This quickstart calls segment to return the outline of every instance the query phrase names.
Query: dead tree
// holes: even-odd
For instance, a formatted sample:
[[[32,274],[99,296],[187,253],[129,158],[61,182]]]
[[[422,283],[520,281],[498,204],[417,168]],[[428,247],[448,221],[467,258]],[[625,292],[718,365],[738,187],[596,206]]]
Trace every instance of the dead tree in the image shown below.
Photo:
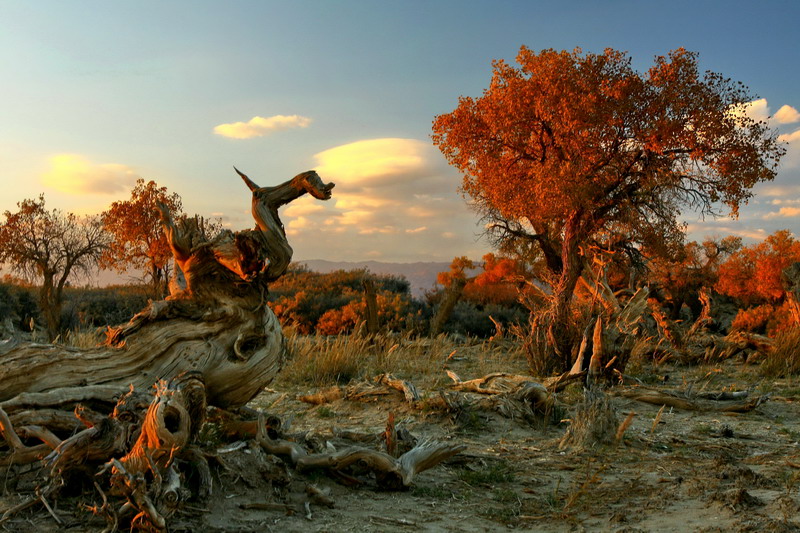
[[[194,444],[209,404],[222,408],[239,408],[256,396],[276,375],[284,361],[285,341],[280,324],[265,300],[269,283],[284,274],[293,256],[277,208],[307,193],[321,200],[330,199],[333,183],[325,184],[314,171],[305,172],[278,186],[262,188],[237,170],[251,192],[255,229],[234,233],[226,230],[210,239],[197,219],[174,220],[165,205],[158,208],[181,278],[177,277],[167,300],[152,302],[123,326],[109,329],[104,345],[81,351],[54,344],[20,344],[12,340],[0,345],[0,467],[44,461],[46,473],[36,497],[4,512],[0,524],[33,502],[45,503],[73,478],[96,479],[95,487],[105,501],[120,497],[124,503],[116,510],[105,505],[97,512],[106,516],[113,531],[122,518],[161,530],[187,492],[182,480],[197,479],[194,496],[201,499],[211,491],[211,475],[206,460]]]
[[[275,377],[285,358],[285,341],[280,324],[265,300],[269,283],[285,273],[292,255],[277,208],[307,193],[321,200],[330,199],[333,183],[325,184],[314,171],[305,172],[278,186],[261,188],[237,170],[251,191],[255,229],[234,233],[227,230],[210,239],[197,219],[173,220],[167,208],[160,205],[160,215],[176,262],[176,273],[167,300],[152,302],[123,326],[108,329],[106,343],[93,349],[79,350],[52,344],[19,344],[13,339],[0,344],[0,464],[13,479],[12,468],[43,460],[44,469],[25,469],[39,481],[33,496],[9,509],[0,509],[0,526],[20,511],[41,503],[58,523],[62,523],[47,501],[58,497],[62,487],[89,487],[103,503],[86,507],[107,521],[109,532],[125,527],[167,531],[169,518],[187,501],[204,502],[211,493],[214,478],[207,458],[220,462],[219,454],[202,447],[201,433],[208,411],[232,419],[224,427],[235,428],[234,438],[247,439],[269,454],[282,454],[286,448],[296,469],[322,468],[346,477],[353,466],[367,466],[382,487],[393,489],[407,488],[416,474],[463,450],[463,446],[424,441],[399,458],[361,448],[314,454],[280,434],[280,423],[259,413],[256,419],[236,419],[249,411],[240,408],[256,396]]]
[[[186,371],[199,372],[204,378],[210,403],[223,407],[240,406],[252,399],[271,381],[281,367],[284,355],[284,339],[279,322],[265,302],[267,284],[284,274],[293,254],[277,212],[279,207],[307,193],[322,200],[330,198],[333,184],[324,184],[316,172],[308,171],[276,187],[260,187],[243,174],[239,173],[252,192],[252,206],[257,228],[238,232],[223,231],[212,240],[207,239],[194,219],[174,221],[163,206],[161,216],[178,266],[185,276],[185,287],[174,286],[167,300],[153,302],[123,326],[109,329],[107,344],[88,350],[75,350],[56,345],[28,344],[0,348],[0,405],[17,397],[16,404],[63,404],[72,401],[109,401],[132,385],[138,390],[147,390],[161,380],[168,380]]]

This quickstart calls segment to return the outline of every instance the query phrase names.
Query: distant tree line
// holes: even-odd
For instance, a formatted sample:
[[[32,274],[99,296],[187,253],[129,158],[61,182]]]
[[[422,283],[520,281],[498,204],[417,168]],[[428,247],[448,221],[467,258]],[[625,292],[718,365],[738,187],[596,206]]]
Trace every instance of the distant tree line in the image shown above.
[[[116,323],[131,315],[127,312],[130,295],[143,292],[152,299],[162,299],[168,292],[168,283],[172,270],[171,253],[156,212],[157,205],[165,205],[176,219],[185,218],[180,197],[155,183],[139,179],[132,190],[130,199],[113,203],[107,211],[95,216],[80,216],[46,208],[44,195],[18,202],[16,212],[6,211],[0,226],[0,263],[20,279],[25,289],[8,289],[8,298],[0,307],[19,307],[3,316],[27,323],[31,317],[45,329],[50,340],[56,338],[61,331],[78,325],[95,324],[104,316],[107,323]],[[111,302],[99,304],[106,292],[85,290],[87,302],[65,308],[69,299],[76,295],[68,288],[90,280],[99,268],[115,269],[119,272],[140,271],[144,273],[141,286],[133,290],[111,290],[119,299],[117,310]],[[37,303],[34,318],[26,306],[16,301],[17,295],[25,301],[33,286]],[[221,230],[220,223],[199,218],[199,224],[210,236]],[[119,317],[123,309],[127,316]]]

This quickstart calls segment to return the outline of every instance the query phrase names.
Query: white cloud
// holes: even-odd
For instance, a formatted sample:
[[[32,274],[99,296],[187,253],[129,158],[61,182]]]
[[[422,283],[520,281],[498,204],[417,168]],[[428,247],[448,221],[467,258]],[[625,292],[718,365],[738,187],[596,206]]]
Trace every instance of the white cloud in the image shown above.
[[[409,234],[418,233],[422,232],[427,231],[428,228],[426,226],[422,226],[417,228],[411,229],[407,229],[406,228],[405,233]]]
[[[314,155],[318,162],[316,169],[319,174],[347,185],[354,189],[362,187],[377,187],[394,184],[400,179],[406,182],[420,179],[435,173],[434,161],[435,149],[428,143],[413,139],[391,138],[384,138],[359,141],[329,149]]]
[[[283,210],[283,214],[288,217],[300,217],[325,211],[325,206],[309,195],[306,195],[294,201]]]
[[[790,196],[800,196],[800,185],[793,184],[773,183],[765,183],[763,184],[759,184],[755,190],[756,195],[772,198],[784,198]]]
[[[139,176],[132,167],[120,164],[98,164],[79,154],[64,153],[51,156],[48,159],[50,169],[40,176],[43,185],[68,194],[115,194],[127,190],[134,185]]]
[[[768,220],[776,218],[788,218],[800,216],[800,208],[796,207],[782,207],[776,212],[772,212],[765,215],[763,217],[764,220]]]
[[[769,233],[762,228],[751,228],[732,226],[718,226],[713,224],[701,223],[688,223],[687,228],[688,240],[696,240],[701,241],[710,235],[723,236],[732,235],[754,240],[759,241],[764,239]]]
[[[307,127],[311,124],[312,119],[298,115],[276,115],[267,118],[256,116],[246,122],[237,122],[217,125],[213,128],[214,133],[225,137],[239,139],[247,139],[255,137],[261,137],[276,131],[298,128],[303,128]]]
[[[777,122],[781,124],[788,124],[793,123],[800,122],[800,113],[793,107],[788,105],[784,105],[775,113],[774,117]]]
[[[405,233],[423,226],[419,219],[444,214],[451,210],[455,199],[459,208],[463,209],[463,203],[454,193],[457,182],[439,154],[430,144],[415,139],[384,138],[359,141],[325,150],[314,156],[317,161],[316,170],[325,181],[332,181],[336,183],[332,208],[340,215],[334,219],[336,224],[357,226],[359,235]],[[450,199],[442,203],[443,197],[439,191],[446,191]],[[427,204],[440,203],[437,209],[431,209]]]
[[[779,135],[778,139],[779,141],[788,143],[792,143],[800,141],[800,128],[791,133]]]
[[[378,227],[364,227],[358,230],[359,235],[369,235],[380,234],[385,235],[392,234],[396,234],[398,231],[396,227],[389,225],[388,226]]]
[[[481,232],[475,223],[476,216],[468,207],[457,190],[461,180],[458,174],[429,142],[415,139],[384,138],[363,140],[339,146],[317,153],[315,169],[325,182],[332,181],[337,185],[329,202],[303,198],[286,207],[282,212],[297,260],[318,258],[336,260],[359,260],[378,254],[386,261],[417,260],[421,256],[444,261],[460,255],[479,257],[488,251],[486,243],[478,243],[475,235]],[[302,217],[302,222],[292,224],[291,217]]]
[[[770,204],[775,205],[799,205],[800,203],[800,199],[796,198],[792,199],[776,199],[778,198],[771,200]]]

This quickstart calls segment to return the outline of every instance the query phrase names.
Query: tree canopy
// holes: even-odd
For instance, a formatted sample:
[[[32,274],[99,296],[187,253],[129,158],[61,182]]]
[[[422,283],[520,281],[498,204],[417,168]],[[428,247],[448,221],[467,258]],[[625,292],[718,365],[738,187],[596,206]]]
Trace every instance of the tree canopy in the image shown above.
[[[81,273],[89,273],[96,267],[100,256],[106,248],[109,240],[98,217],[79,217],[71,213],[65,214],[58,210],[47,211],[43,194],[37,199],[28,199],[18,203],[19,210],[15,213],[4,212],[5,222],[0,225],[0,260],[17,273],[29,280],[40,280],[42,284],[39,294],[40,305],[51,340],[56,336],[59,328],[64,288],[71,276]]]
[[[181,197],[176,193],[169,193],[166,187],[159,187],[155,181],[146,182],[140,178],[133,189],[129,200],[115,201],[102,216],[103,223],[114,238],[103,258],[103,265],[124,272],[131,267],[144,270],[158,296],[166,290],[169,262],[172,257],[172,252],[166,239],[162,225],[156,209],[158,203],[164,204],[173,213],[179,214],[182,209]]]
[[[735,215],[756,183],[773,179],[783,149],[766,123],[751,120],[744,111],[753,98],[745,86],[713,72],[699,73],[697,54],[680,49],[658,58],[646,73],[635,71],[626,53],[608,49],[603,54],[546,50],[537,53],[523,46],[517,57],[518,67],[496,60],[490,85],[480,98],[461,97],[455,111],[435,117],[432,140],[463,175],[463,191],[489,223],[490,236],[499,244],[515,239],[535,244],[555,278],[556,319],[563,320],[582,267],[581,250],[599,232],[623,235],[630,242],[677,249],[684,235],[678,217],[683,207],[695,208],[705,215],[720,213],[723,204]]]

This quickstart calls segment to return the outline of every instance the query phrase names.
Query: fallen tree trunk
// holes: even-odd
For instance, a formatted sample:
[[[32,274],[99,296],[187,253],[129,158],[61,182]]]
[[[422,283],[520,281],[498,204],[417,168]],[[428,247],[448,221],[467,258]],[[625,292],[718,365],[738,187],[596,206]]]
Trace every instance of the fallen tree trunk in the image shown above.
[[[174,220],[164,206],[160,206],[161,219],[183,282],[172,282],[168,299],[151,303],[122,327],[110,328],[104,345],[86,351],[56,345],[0,343],[0,462],[14,482],[18,470],[40,482],[27,500],[2,512],[0,526],[24,509],[41,503],[57,523],[64,524],[48,501],[63,494],[96,491],[103,503],[81,506],[106,520],[109,532],[123,528],[166,531],[171,517],[189,501],[204,505],[212,492],[212,481],[223,477],[219,469],[213,477],[207,457],[239,476],[263,475],[270,485],[289,483],[284,463],[267,453],[287,456],[298,469],[323,468],[343,478],[366,469],[384,489],[401,489],[410,486],[414,476],[461,451],[465,446],[423,442],[399,457],[360,447],[314,454],[283,436],[280,420],[258,413],[258,420],[242,420],[238,415],[249,410],[243,407],[273,379],[284,361],[285,341],[279,322],[265,301],[268,285],[286,271],[292,255],[276,209],[306,193],[320,199],[329,199],[333,184],[323,184],[316,172],[306,172],[277,187],[261,188],[239,172],[252,192],[256,229],[208,237],[197,219]],[[238,468],[229,468],[221,457],[247,446],[237,442],[215,452],[208,449],[210,439],[200,439],[201,432],[217,432],[219,437],[254,438],[240,455]],[[401,391],[409,403],[418,402],[419,395],[411,383],[383,374],[378,381],[383,389]],[[394,450],[398,433],[391,419],[387,442]],[[314,503],[331,504],[320,491],[308,490]],[[15,468],[44,459],[44,469]],[[205,424],[206,413],[214,415],[214,423]]]
[[[710,411],[736,413],[749,412],[769,400],[768,394],[747,400],[748,393],[744,391],[734,393],[726,391],[715,393],[702,393],[694,395],[663,391],[642,387],[637,387],[630,389],[620,389],[613,391],[614,395],[658,406],[667,406],[690,411]]]
[[[277,187],[262,188],[240,173],[253,195],[253,212],[257,228],[235,233],[226,230],[210,239],[196,219],[173,220],[165,207],[161,206],[161,216],[178,267],[185,276],[185,287],[174,287],[168,300],[153,302],[123,327],[109,329],[106,345],[87,350],[75,350],[57,345],[25,344],[0,346],[0,406],[22,394],[47,393],[52,404],[67,403],[77,388],[81,389],[84,399],[110,402],[109,391],[125,392],[130,385],[143,391],[162,380],[168,380],[184,372],[200,372],[205,380],[209,402],[220,407],[242,406],[259,393],[272,379],[281,367],[284,357],[284,339],[279,322],[264,300],[268,284],[284,273],[291,259],[292,250],[287,241],[277,211],[279,207],[307,193],[321,199],[328,199],[334,184],[324,184],[314,171],[301,174]]]

